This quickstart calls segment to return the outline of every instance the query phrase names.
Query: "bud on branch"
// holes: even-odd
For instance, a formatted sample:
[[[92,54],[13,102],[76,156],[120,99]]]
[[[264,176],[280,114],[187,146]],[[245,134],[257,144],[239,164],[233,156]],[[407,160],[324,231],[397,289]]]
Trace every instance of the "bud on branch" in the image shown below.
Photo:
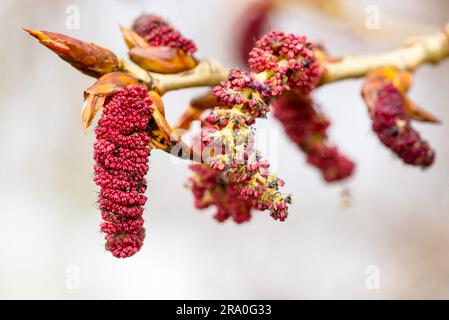
[[[38,40],[39,42],[60,56],[64,60],[80,71],[92,77],[99,77],[109,72],[119,71],[120,67],[119,61],[115,54],[109,50],[101,47],[92,43],[89,43],[61,34],[44,31],[39,31],[28,29],[23,29]]]

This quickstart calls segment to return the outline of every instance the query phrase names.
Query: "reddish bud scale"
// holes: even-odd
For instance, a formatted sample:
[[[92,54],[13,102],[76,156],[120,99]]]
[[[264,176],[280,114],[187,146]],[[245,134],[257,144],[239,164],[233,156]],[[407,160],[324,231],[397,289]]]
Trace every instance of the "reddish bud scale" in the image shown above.
[[[324,179],[328,182],[338,181],[347,178],[353,173],[355,165],[350,159],[340,154],[337,147],[327,145],[327,130],[331,122],[322,114],[318,111],[311,98],[293,91],[284,94],[273,102],[274,115],[281,121],[287,134],[299,147],[307,156],[307,162],[318,168],[321,172]]]
[[[422,140],[419,134],[411,127],[410,120],[407,114],[404,103],[404,98],[398,89],[392,84],[385,84],[380,90],[378,94],[378,99],[375,105],[373,117],[373,129],[376,133],[383,144],[389,148],[401,158],[405,163],[424,167],[428,167],[433,163],[435,156],[434,152],[426,141]]]
[[[143,14],[135,20],[132,29],[145,39],[152,46],[165,46],[182,49],[187,53],[193,54],[197,49],[195,44],[192,40],[184,38],[179,32],[175,30],[164,20],[160,17],[148,14]]]
[[[107,49],[101,47],[92,43],[88,43],[62,34],[50,32],[25,29],[29,34],[38,39],[41,43],[60,56],[64,60],[80,71],[90,76],[97,78],[109,73],[117,71],[120,69],[120,65],[119,60],[114,53]]]
[[[312,45],[306,42],[306,38],[280,32],[271,32],[259,40],[256,44],[256,48],[251,52],[249,61],[251,69],[257,74],[233,69],[226,80],[212,90],[218,102],[227,105],[229,109],[221,108],[214,110],[204,119],[210,126],[203,129],[201,136],[203,147],[210,148],[219,151],[228,147],[232,148],[226,152],[214,152],[206,161],[212,169],[221,172],[236,187],[238,192],[246,199],[254,203],[254,207],[260,210],[269,209],[273,218],[282,221],[287,217],[287,211],[291,198],[280,193],[278,188],[284,184],[279,178],[269,173],[269,164],[265,161],[261,161],[261,156],[253,147],[250,142],[251,131],[248,127],[254,124],[256,118],[266,117],[269,110],[269,101],[283,92],[293,89],[302,93],[308,93],[314,89],[320,80],[323,70],[313,51]],[[326,179],[330,181],[341,179],[352,173],[353,163],[338,154],[335,149],[326,148],[323,143],[323,147],[310,153],[309,161],[323,170]],[[319,145],[313,144],[314,148]]]
[[[296,89],[303,93],[309,93],[316,87],[322,76],[323,70],[313,51],[313,45],[307,41],[306,36],[297,36],[277,31],[272,31],[257,41],[255,47],[250,53],[249,65],[252,70],[257,73],[265,71],[271,71],[285,90]]]
[[[131,256],[139,250],[143,243],[145,232],[142,219],[143,207],[147,199],[144,194],[146,187],[146,181],[145,176],[148,171],[148,159],[149,153],[148,144],[150,140],[146,133],[147,128],[153,109],[147,90],[139,86],[133,85],[121,90],[109,97],[105,104],[102,116],[95,131],[97,140],[94,144],[94,158],[95,162],[94,171],[94,181],[100,188],[98,204],[104,221],[101,225],[101,229],[106,235],[106,247],[115,257],[122,258]]]
[[[223,222],[230,218],[239,224],[250,220],[251,216],[252,202],[241,197],[239,193],[236,191],[236,187],[231,183],[226,182],[221,178],[220,173],[203,164],[194,164],[189,166],[194,175],[188,179],[195,199],[195,206],[199,209],[207,208],[214,205],[217,209],[214,217],[218,222]]]

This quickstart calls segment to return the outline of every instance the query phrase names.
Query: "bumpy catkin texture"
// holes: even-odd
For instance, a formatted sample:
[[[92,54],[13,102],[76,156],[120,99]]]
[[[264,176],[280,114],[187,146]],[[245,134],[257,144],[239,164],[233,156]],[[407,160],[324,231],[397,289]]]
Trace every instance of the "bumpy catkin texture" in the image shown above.
[[[347,178],[353,173],[355,165],[350,159],[340,153],[336,147],[328,145],[327,140],[327,130],[330,124],[329,119],[317,109],[312,100],[309,96],[298,93],[293,90],[282,95],[272,102],[274,114],[280,121],[290,139],[297,144],[300,149],[306,154],[308,163],[319,169],[325,181],[330,182],[338,181]]]
[[[248,61],[250,67],[252,71],[258,73],[266,71],[274,74],[272,80],[277,79],[278,85],[282,86],[284,90],[294,89],[304,93],[309,93],[314,90],[316,86],[319,82],[324,71],[314,52],[314,45],[306,40],[306,36],[299,36],[292,34],[287,34],[277,31],[272,31],[264,36],[256,42],[255,46],[249,55],[250,57]]]
[[[134,21],[133,30],[146,39],[149,44],[153,46],[166,46],[181,49],[188,53],[193,54],[197,49],[195,44],[192,40],[184,38],[179,32],[172,28],[168,22],[157,16],[149,14],[143,14]]]
[[[378,93],[378,97],[373,116],[373,129],[383,144],[392,150],[401,159],[408,164],[424,167],[428,167],[434,162],[435,154],[426,141],[422,140],[419,133],[411,127],[410,120],[406,112],[403,96],[393,84],[385,84]]]
[[[149,152],[148,145],[150,139],[145,132],[153,110],[147,90],[139,86],[129,86],[109,98],[105,104],[103,112],[96,129],[96,141],[94,145],[94,158],[95,162],[94,171],[94,181],[100,188],[98,201],[103,221],[100,226],[105,235],[106,243],[106,249],[116,257],[121,258],[132,256],[141,248],[145,235],[142,215],[147,198],[143,195],[147,187],[145,176],[148,170],[148,162]]]
[[[199,209],[204,209],[214,205],[217,210],[214,217],[218,222],[223,222],[231,218],[237,223],[243,223],[249,221],[251,217],[251,210],[254,206],[252,201],[243,198],[232,183],[226,182],[220,177],[220,173],[212,169],[208,165],[202,164],[193,164],[189,166],[193,174],[189,179],[189,184],[195,199],[195,206]]]

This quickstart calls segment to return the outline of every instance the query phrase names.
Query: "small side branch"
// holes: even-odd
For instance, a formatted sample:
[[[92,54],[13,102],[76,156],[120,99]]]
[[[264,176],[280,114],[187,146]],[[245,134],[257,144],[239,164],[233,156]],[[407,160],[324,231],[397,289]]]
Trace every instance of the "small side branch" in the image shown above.
[[[226,80],[229,70],[222,67],[216,60],[204,60],[199,62],[195,68],[181,73],[173,74],[169,74],[149,73],[153,81],[153,86],[159,91],[161,95],[167,92],[184,88],[211,86],[217,85],[222,81]]]
[[[431,35],[409,39],[406,43],[403,48],[388,52],[370,55],[350,55],[340,58],[330,58],[323,61],[324,73],[320,85],[328,84],[337,81],[346,79],[363,77],[371,71],[379,68],[388,67],[393,67],[402,70],[414,71],[417,67],[426,64],[435,64],[449,57],[449,23],[442,31]],[[164,74],[150,73],[155,88],[159,89],[161,94],[165,93],[169,91],[192,87],[215,86],[226,80],[229,69],[221,67],[218,63],[212,60],[204,60],[199,63],[197,67],[185,72],[176,74]]]

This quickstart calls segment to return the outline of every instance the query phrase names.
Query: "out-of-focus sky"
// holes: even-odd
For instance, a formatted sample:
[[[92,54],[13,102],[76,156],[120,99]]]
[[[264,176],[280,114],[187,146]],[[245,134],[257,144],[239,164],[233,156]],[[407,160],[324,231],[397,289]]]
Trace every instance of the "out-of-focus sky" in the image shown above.
[[[284,135],[279,124],[273,119],[259,121],[257,126],[265,154],[273,161],[273,168],[286,182],[285,189],[294,199],[288,220],[282,223],[273,221],[267,213],[257,213],[247,225],[219,224],[212,219],[213,210],[199,211],[194,208],[192,194],[183,186],[189,175],[186,162],[174,161],[162,152],[152,152],[145,216],[147,235],[143,249],[131,259],[117,260],[104,250],[103,237],[99,230],[100,215],[96,207],[97,188],[92,181],[92,130],[86,136],[81,132],[80,109],[83,100],[82,91],[95,81],[79,73],[21,30],[28,27],[63,33],[107,47],[126,58],[126,48],[119,34],[118,24],[130,25],[133,19],[144,10],[165,17],[186,36],[197,41],[199,57],[213,57],[230,66],[238,66],[233,46],[236,33],[236,18],[246,1],[176,1],[172,0],[132,1],[29,1],[5,0],[0,7],[0,19],[3,25],[0,46],[2,66],[0,116],[0,210],[2,225],[0,236],[0,298],[206,298],[289,299],[312,298],[449,298],[449,90],[449,60],[437,66],[424,66],[417,71],[411,97],[444,120],[442,125],[416,125],[437,152],[436,163],[426,171],[404,165],[382,146],[371,130],[369,118],[360,95],[361,80],[349,80],[320,88],[314,96],[334,122],[330,130],[331,140],[357,162],[357,172],[349,182],[330,186],[323,183],[318,173],[306,164],[304,157]],[[378,52],[401,46],[401,37],[438,28],[449,20],[447,1],[374,1],[345,1],[355,21],[342,23],[303,7],[279,11],[270,18],[272,28],[306,35],[325,44],[330,53],[339,54]],[[205,89],[192,89],[168,94],[165,99],[169,120],[176,120],[191,97]],[[367,5],[379,6],[380,30],[367,30],[363,25]],[[68,30],[66,8],[74,4],[80,11],[80,29]],[[351,192],[352,207],[341,207],[341,192],[346,189]],[[379,273],[379,288],[366,286],[373,269]],[[269,136],[271,143],[262,139]]]

